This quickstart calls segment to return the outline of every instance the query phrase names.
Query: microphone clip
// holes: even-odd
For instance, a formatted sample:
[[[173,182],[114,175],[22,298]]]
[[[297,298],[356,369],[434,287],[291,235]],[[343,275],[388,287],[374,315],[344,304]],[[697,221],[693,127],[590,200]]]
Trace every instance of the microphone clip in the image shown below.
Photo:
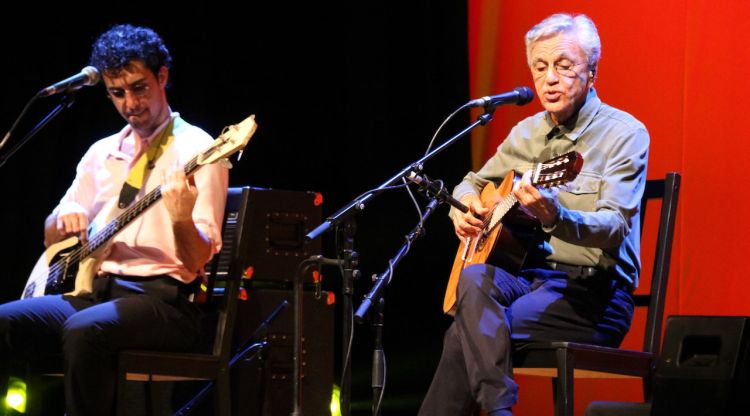
[[[418,185],[419,189],[426,193],[427,195],[435,198],[441,202],[445,202],[464,213],[469,211],[468,207],[453,197],[450,192],[448,192],[444,185],[443,181],[439,179],[435,180],[431,179],[427,175],[421,174],[415,169],[413,168],[405,178],[410,181]]]

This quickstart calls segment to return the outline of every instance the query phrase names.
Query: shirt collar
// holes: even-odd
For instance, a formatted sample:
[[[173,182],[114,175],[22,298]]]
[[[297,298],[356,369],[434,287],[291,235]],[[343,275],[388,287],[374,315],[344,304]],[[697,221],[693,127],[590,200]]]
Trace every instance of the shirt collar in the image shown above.
[[[549,112],[546,112],[544,119],[548,129],[548,133],[546,135],[547,139],[560,138],[564,136],[571,141],[575,142],[579,136],[583,133],[593,120],[594,116],[599,110],[602,104],[597,95],[596,91],[592,86],[588,93],[584,104],[579,111],[570,118],[567,123],[561,125],[557,125],[553,122]]]
[[[120,158],[124,158],[128,160],[132,159],[135,155],[135,136],[132,128],[128,123],[119,133],[116,142],[118,146],[110,151],[110,155]],[[179,116],[179,113],[170,111],[170,116],[166,119],[155,129],[153,134],[146,138],[141,149],[147,148],[153,139],[163,131],[171,120]]]

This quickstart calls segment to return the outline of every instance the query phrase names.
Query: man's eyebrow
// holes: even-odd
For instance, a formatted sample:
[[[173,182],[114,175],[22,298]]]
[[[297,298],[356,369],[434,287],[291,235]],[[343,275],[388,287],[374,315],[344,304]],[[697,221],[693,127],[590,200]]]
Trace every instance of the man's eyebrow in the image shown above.
[[[565,52],[563,52],[553,58],[552,63],[557,62],[564,59],[571,60],[575,60]],[[535,57],[537,58],[533,58],[532,62],[535,63],[547,63],[547,61],[541,57]]]
[[[122,89],[127,87],[131,87],[135,85],[140,84],[146,81],[146,77],[143,77],[132,82],[124,84],[123,86],[115,86],[107,87],[108,90],[117,89]]]

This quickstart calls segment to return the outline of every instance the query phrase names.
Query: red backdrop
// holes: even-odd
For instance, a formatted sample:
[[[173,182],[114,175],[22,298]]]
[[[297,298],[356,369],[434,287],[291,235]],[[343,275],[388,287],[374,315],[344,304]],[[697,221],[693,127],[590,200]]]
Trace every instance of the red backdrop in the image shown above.
[[[534,87],[526,65],[523,37],[529,27],[555,12],[585,13],[598,25],[603,51],[596,86],[602,101],[631,113],[646,125],[652,135],[648,179],[661,178],[667,171],[679,171],[683,177],[666,310],[666,314],[750,315],[750,306],[745,298],[750,291],[750,279],[746,278],[744,259],[748,245],[744,238],[749,227],[746,217],[750,200],[741,183],[747,126],[744,104],[749,93],[744,90],[750,71],[750,50],[747,46],[750,1],[669,0],[655,2],[646,0],[585,2],[568,0],[526,2],[491,0],[469,0],[470,91],[473,97],[508,91],[519,85]],[[536,101],[524,107],[500,107],[490,125],[476,132],[472,144],[474,166],[480,166],[518,120],[542,109]],[[576,385],[576,414],[582,414],[590,400],[642,401],[639,382],[628,380],[584,381]],[[523,415],[552,414],[550,380],[519,376],[521,395],[514,414]],[[648,287],[653,251],[654,222],[647,220],[643,246],[644,277],[642,287]],[[644,316],[637,315],[625,347],[640,348]],[[654,203],[647,214],[653,221],[658,211]]]

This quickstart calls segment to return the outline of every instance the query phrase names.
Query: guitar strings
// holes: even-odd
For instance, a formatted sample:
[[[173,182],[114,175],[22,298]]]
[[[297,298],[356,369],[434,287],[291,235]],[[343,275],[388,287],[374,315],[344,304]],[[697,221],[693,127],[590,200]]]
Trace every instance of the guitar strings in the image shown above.
[[[494,207],[491,214],[484,219],[483,224],[483,231],[484,235],[488,235],[518,201],[514,195],[510,193]]]

